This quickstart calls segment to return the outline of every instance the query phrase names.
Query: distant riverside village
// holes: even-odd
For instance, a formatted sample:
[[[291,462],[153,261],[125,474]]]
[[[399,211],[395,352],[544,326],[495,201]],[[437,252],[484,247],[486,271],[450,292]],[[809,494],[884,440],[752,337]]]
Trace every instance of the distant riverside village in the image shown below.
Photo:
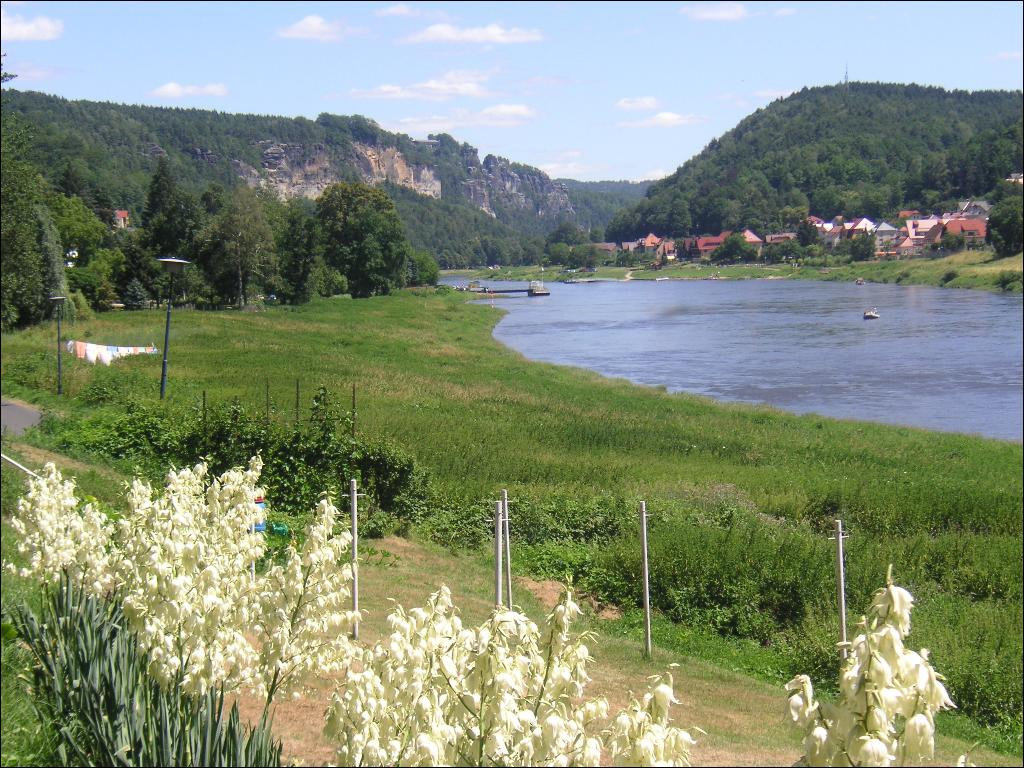
[[[767,233],[762,237],[748,228],[736,233],[727,229],[718,234],[668,239],[652,233],[641,239],[617,243],[596,243],[597,250],[609,254],[632,254],[651,257],[650,267],[656,269],[678,260],[707,261],[729,261],[726,245],[731,235],[738,235],[746,253],[762,260],[770,250],[773,261],[782,261],[798,256],[800,250],[783,244],[806,246],[816,243],[833,252],[842,243],[864,238],[863,244],[873,246],[873,256],[880,260],[895,260],[923,255],[930,251],[983,247],[986,241],[987,225],[991,204],[984,200],[967,200],[960,202],[957,210],[925,217],[918,210],[902,210],[897,215],[899,226],[883,221],[876,223],[864,217],[847,220],[840,215],[828,222],[812,215],[807,217],[795,231]],[[863,257],[870,258],[872,252],[866,252]]]

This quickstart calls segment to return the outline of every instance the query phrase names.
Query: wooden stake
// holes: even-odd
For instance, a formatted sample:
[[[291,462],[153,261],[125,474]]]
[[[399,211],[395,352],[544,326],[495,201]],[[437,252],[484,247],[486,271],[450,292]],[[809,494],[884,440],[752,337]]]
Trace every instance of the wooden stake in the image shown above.
[[[644,654],[646,658],[650,658],[652,654],[651,629],[651,618],[649,592],[649,573],[647,527],[647,518],[646,501],[640,501],[640,508],[642,563],[643,599],[644,621]]]

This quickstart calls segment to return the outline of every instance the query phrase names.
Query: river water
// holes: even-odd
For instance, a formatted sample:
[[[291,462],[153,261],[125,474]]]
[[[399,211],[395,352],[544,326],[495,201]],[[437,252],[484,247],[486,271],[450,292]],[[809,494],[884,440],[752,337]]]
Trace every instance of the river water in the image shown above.
[[[532,359],[587,368],[608,376],[729,401],[769,404],[790,411],[980,435],[1021,442],[1024,330],[1024,304],[1020,296],[995,295],[986,292],[913,286],[769,280],[672,281],[547,283],[551,296],[494,298],[493,303],[509,311],[495,327],[495,338]],[[863,311],[877,306],[880,319],[865,321]],[[483,281],[490,287],[526,287]]]

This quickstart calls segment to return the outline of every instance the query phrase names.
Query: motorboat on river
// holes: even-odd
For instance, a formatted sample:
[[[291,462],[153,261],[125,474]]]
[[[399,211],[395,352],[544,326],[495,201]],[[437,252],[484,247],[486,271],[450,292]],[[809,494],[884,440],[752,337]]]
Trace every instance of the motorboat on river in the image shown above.
[[[864,311],[863,316],[863,320],[879,319],[879,314],[877,308],[873,308]]]

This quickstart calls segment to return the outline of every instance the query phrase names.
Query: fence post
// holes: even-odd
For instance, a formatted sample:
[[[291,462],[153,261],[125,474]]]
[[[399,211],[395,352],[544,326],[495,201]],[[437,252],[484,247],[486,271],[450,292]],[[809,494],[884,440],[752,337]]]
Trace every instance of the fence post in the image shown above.
[[[501,608],[503,604],[502,589],[503,536],[502,531],[502,502],[499,500],[495,502],[494,521],[494,543],[495,565],[495,609]]]
[[[643,597],[644,623],[644,656],[650,658],[652,654],[651,629],[651,618],[649,592],[649,573],[647,527],[647,518],[646,501],[640,501],[640,508],[642,563]]]
[[[502,489],[501,496],[501,500],[503,511],[503,525],[505,573],[506,595],[507,606],[511,609],[512,605],[511,555],[509,529],[509,515],[508,494],[507,489]]]
[[[352,584],[352,612],[359,612],[359,600],[357,554],[358,539],[357,518],[357,508],[358,502],[357,483],[356,479],[350,479],[350,504],[352,541],[351,546],[351,562],[353,579]],[[358,618],[353,621],[352,637],[357,640],[359,627]]]
[[[843,540],[848,535],[843,533],[842,519],[835,519],[835,536],[830,538],[835,538],[837,547],[836,564],[837,594],[840,623],[841,656],[844,661],[848,658],[846,615],[844,555]]]

